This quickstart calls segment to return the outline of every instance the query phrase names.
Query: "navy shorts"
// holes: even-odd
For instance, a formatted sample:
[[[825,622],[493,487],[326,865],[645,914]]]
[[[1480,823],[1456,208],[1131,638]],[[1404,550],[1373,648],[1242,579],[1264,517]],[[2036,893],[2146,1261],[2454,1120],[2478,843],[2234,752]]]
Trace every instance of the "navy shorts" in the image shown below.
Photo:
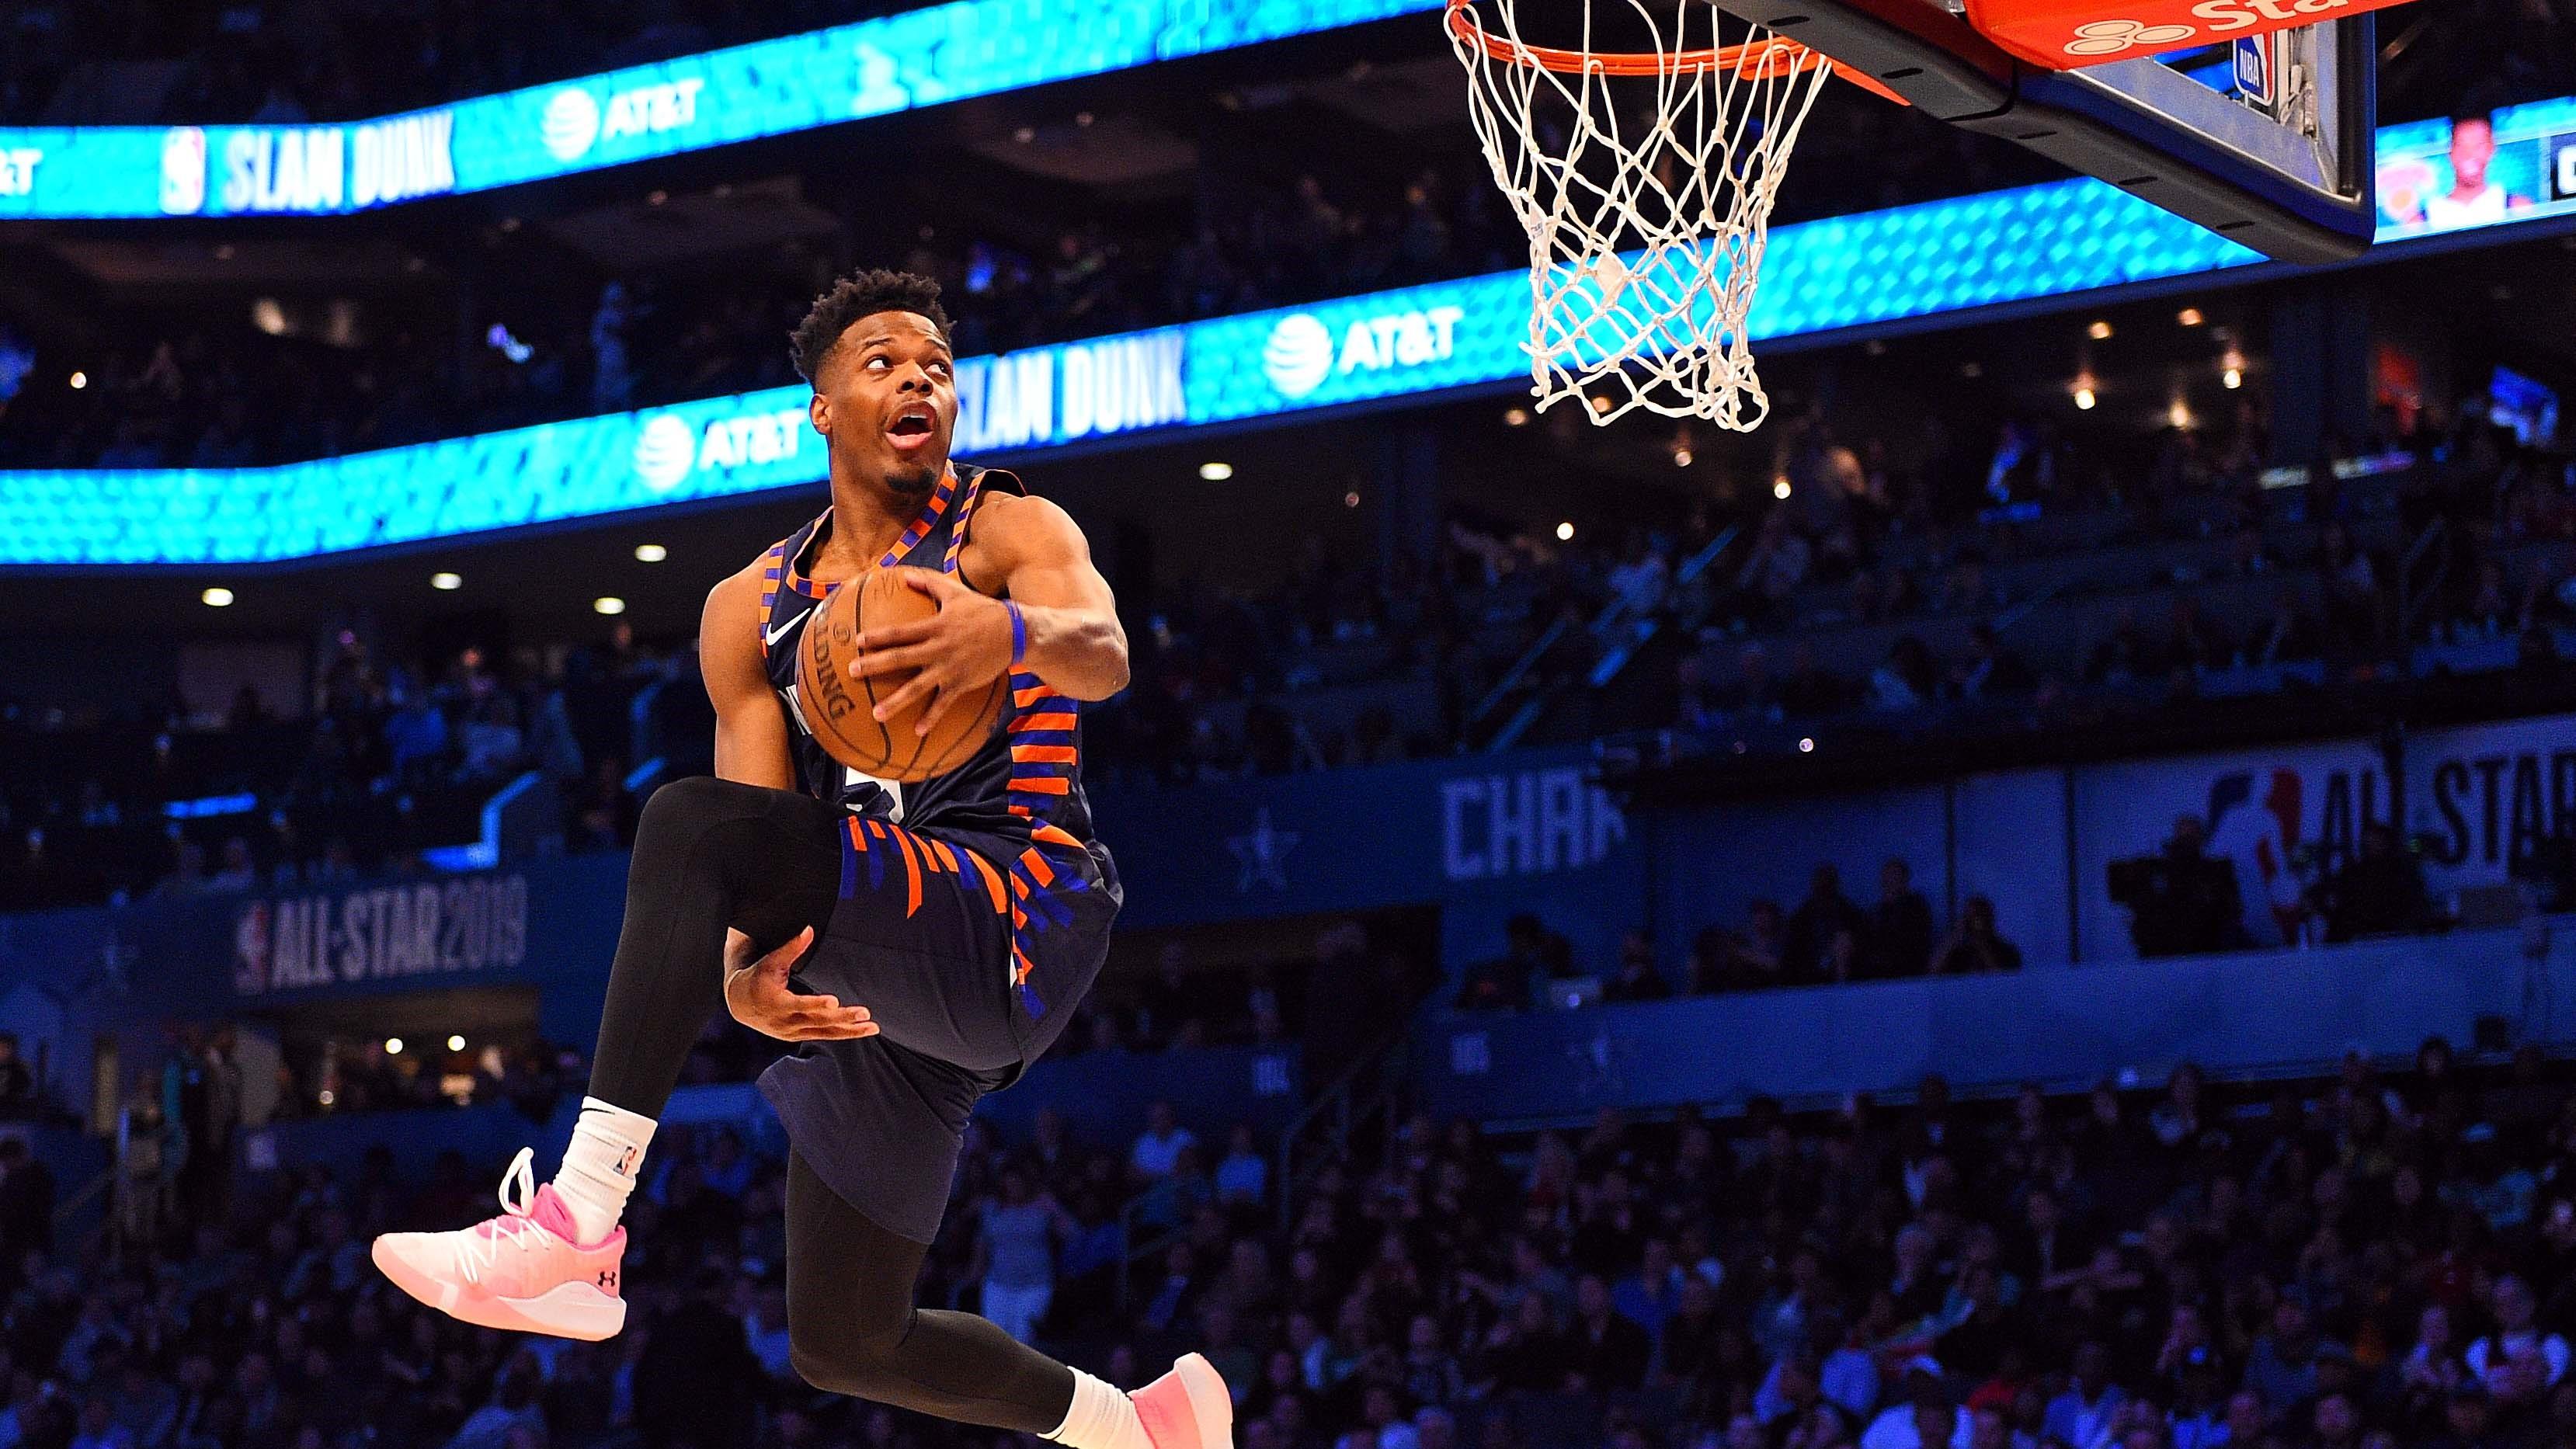
[[[964,1128],[979,1097],[1013,1081],[1053,1038],[1104,960],[1116,892],[1093,892],[1108,909],[1085,909],[1059,929],[1031,930],[1025,866],[995,864],[991,841],[981,853],[935,830],[917,832],[875,817],[850,817],[845,823],[841,898],[824,933],[792,975],[797,988],[869,1009],[880,1033],[865,1039],[808,1043],[764,1072],[760,1086],[817,1178],[880,1226],[925,1245],[935,1240],[954,1174]],[[1047,981],[1057,1010],[1036,1010],[1031,980]]]

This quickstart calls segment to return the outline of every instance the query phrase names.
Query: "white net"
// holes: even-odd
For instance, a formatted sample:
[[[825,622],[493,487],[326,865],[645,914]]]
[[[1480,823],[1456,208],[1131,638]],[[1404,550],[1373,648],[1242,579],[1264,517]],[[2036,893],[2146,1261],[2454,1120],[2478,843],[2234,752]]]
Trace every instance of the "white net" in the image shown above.
[[[1595,54],[1595,0],[1537,0],[1555,11],[1581,10],[1578,45],[1569,51],[1523,40],[1513,0],[1450,0],[1451,40],[1469,74],[1472,118],[1493,173],[1529,238],[1533,307],[1528,351],[1538,408],[1572,397],[1601,425],[1639,408],[1749,432],[1768,412],[1747,333],[1772,206],[1800,127],[1832,68],[1820,56],[1758,28],[1745,45],[1715,48],[1715,10],[1704,0],[1675,0],[1660,14],[1645,0],[1621,0],[1650,34],[1648,42],[1618,54]]]

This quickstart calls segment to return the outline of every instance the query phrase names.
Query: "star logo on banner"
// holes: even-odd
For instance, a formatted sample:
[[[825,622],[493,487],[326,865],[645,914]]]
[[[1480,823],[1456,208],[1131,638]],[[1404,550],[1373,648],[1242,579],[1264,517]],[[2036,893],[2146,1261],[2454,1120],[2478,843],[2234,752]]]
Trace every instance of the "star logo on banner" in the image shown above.
[[[1238,893],[1246,893],[1258,882],[1284,892],[1289,887],[1280,864],[1298,844],[1302,836],[1297,832],[1274,830],[1267,808],[1257,810],[1254,826],[1248,834],[1229,837],[1227,845],[1239,862]]]

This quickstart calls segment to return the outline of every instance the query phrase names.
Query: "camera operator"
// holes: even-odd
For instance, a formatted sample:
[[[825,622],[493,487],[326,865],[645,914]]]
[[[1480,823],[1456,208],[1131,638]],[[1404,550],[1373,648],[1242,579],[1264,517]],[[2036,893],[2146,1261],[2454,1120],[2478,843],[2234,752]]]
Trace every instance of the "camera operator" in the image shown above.
[[[2157,855],[2109,863],[2108,884],[2112,899],[2132,911],[2132,939],[2141,958],[2204,953],[2236,948],[2243,944],[2240,894],[2233,863],[2206,855],[2206,828],[2197,817],[2177,817],[2174,832]]]
[[[2328,941],[2339,942],[2369,936],[2423,931],[2432,928],[2433,914],[2419,861],[2401,845],[2395,827],[2381,821],[2363,824],[2357,853],[2318,884]]]

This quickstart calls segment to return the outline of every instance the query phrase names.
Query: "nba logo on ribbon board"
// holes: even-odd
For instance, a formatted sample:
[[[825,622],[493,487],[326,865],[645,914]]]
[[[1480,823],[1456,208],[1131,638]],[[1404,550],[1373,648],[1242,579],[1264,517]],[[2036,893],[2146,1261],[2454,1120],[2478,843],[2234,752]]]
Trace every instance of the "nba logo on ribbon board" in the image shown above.
[[[172,127],[164,136],[159,197],[161,210],[168,215],[193,215],[203,208],[206,195],[208,153],[206,133],[197,126]]]

